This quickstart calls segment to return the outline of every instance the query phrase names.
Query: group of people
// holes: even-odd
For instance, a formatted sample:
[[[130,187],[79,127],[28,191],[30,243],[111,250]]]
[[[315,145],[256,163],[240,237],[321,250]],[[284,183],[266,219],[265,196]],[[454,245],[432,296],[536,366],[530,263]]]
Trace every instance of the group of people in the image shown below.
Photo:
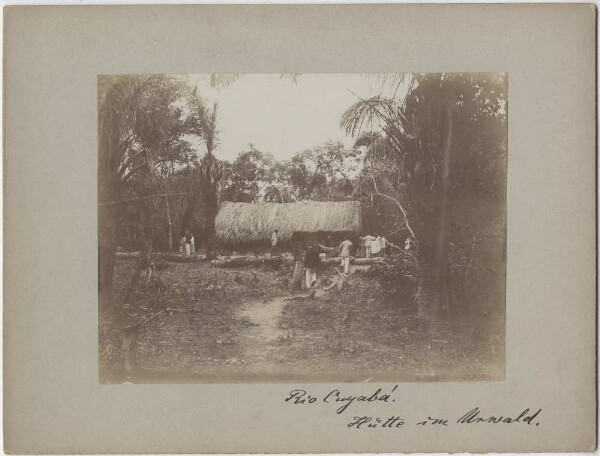
[[[193,235],[187,230],[184,235],[180,241],[180,254],[185,254],[186,257],[188,257],[195,253],[195,240]]]
[[[345,275],[349,273],[350,258],[353,245],[351,241],[346,238],[338,247],[326,247],[314,240],[311,244],[305,255],[304,264],[306,286],[308,290],[316,284],[317,276],[317,270],[320,264],[320,252],[328,252],[335,251],[339,252],[341,263],[340,265]]]
[[[340,260],[340,265],[344,274],[349,274],[349,267],[353,249],[353,243],[347,237],[337,247],[328,247],[321,244],[315,240],[311,241],[310,245],[304,255],[304,259],[305,281],[307,290],[315,286],[317,279],[317,270],[320,264],[320,253],[325,252],[333,252],[338,253]],[[375,235],[366,235],[359,238],[359,244],[355,252],[355,257],[364,257],[368,258],[380,256],[388,257],[390,246],[397,248],[390,243],[386,238],[375,233]],[[279,251],[279,230],[274,230],[271,237],[271,256],[277,255]],[[415,248],[415,240],[409,237],[406,241],[404,250],[407,252]]]
[[[364,257],[368,258],[376,256],[388,256],[388,248],[389,250],[388,242],[385,237],[379,236],[376,232],[375,236],[369,235],[360,238],[360,244],[357,249],[356,254],[357,257]]]

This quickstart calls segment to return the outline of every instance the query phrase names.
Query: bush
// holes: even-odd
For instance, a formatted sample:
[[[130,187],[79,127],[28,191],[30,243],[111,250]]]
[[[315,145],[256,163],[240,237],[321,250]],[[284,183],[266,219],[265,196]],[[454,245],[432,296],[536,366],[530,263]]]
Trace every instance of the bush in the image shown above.
[[[401,254],[403,255],[373,265],[368,271],[369,276],[376,278],[379,291],[386,303],[393,304],[403,307],[408,307],[415,304],[414,299],[418,289],[421,272],[418,258],[410,254]]]

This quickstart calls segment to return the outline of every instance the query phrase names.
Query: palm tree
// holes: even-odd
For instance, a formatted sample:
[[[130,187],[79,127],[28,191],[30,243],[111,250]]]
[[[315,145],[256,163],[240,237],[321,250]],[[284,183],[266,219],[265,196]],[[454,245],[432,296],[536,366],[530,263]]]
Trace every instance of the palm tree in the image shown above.
[[[217,89],[222,89],[228,87],[237,81],[245,75],[244,73],[215,73],[210,75],[210,86]],[[297,80],[301,73],[284,73],[280,75],[280,79],[289,81],[296,85]]]
[[[365,99],[360,99],[342,115],[340,125],[349,135],[358,136],[357,143],[366,147],[366,179],[371,181],[371,192],[396,206],[407,230],[415,237],[415,233],[410,226],[403,199],[408,199],[408,194],[401,190],[409,186],[414,194],[424,190],[419,185],[424,161],[429,154],[428,148],[421,148],[420,125],[430,121],[421,111],[417,115],[407,107],[406,101],[418,85],[409,81],[406,96],[399,99],[395,96],[387,97],[380,95]],[[448,117],[449,131],[443,152],[442,169],[441,199],[437,205],[438,214],[437,265],[436,279],[440,290],[445,286],[447,255],[447,224],[449,152],[451,147],[451,117]],[[441,318],[440,306],[435,306],[429,316],[433,319]],[[391,79],[390,84],[398,85],[402,82],[402,78]],[[391,186],[391,192],[384,189]],[[437,176],[434,171],[433,180]]]
[[[452,206],[453,196],[463,193],[484,192],[494,195],[494,184],[486,186],[487,182],[497,183],[503,174],[499,166],[486,166],[483,160],[502,163],[502,134],[506,119],[504,102],[505,78],[502,74],[441,73],[437,74],[389,75],[372,75],[370,80],[384,88],[385,94],[359,100],[344,113],[341,119],[341,127],[366,147],[367,157],[385,163],[378,168],[368,162],[366,180],[371,179],[373,185],[389,184],[393,194],[385,189],[383,197],[388,198],[404,194],[415,215],[422,220],[417,225],[419,236],[431,242],[432,250],[436,265],[437,282],[440,287],[446,284],[449,234],[448,229],[449,217],[448,208]],[[477,141],[487,141],[488,147],[479,147],[473,152]],[[392,180],[390,170],[394,171],[398,177],[397,183]]]
[[[117,203],[124,195],[127,188],[131,191],[132,186],[148,186],[151,181],[164,141],[179,120],[181,113],[175,102],[181,97],[182,86],[180,80],[164,75],[152,75],[148,76],[124,75],[125,76],[99,76],[98,85],[99,118],[98,127],[99,150],[98,155],[99,211],[99,291],[101,304],[110,304],[112,300],[112,282],[117,241],[118,221],[123,209],[122,205]]]
[[[218,144],[218,137],[217,118],[218,106],[215,102],[211,108],[204,99],[198,95],[195,88],[189,96],[190,113],[188,119],[191,126],[191,132],[201,137],[206,148],[206,152],[192,173],[192,179],[196,182],[196,186],[199,191],[192,196],[187,209],[184,224],[199,234],[205,246],[207,257],[211,258],[215,255],[213,250],[215,227],[215,220],[218,210],[218,192],[219,184],[223,176],[223,164],[215,158],[214,152]]]

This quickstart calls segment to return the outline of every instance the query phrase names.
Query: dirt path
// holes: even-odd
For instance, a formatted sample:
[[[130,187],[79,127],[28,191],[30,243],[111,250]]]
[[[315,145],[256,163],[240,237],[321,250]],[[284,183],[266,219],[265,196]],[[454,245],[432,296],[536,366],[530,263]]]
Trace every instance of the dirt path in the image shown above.
[[[279,340],[284,335],[282,330],[278,329],[278,325],[279,319],[287,302],[285,297],[278,297],[268,301],[262,300],[255,300],[244,304],[239,310],[239,318],[245,323],[246,328],[240,335],[243,339],[242,345],[248,350],[253,349],[258,345],[262,346],[269,343]]]
[[[281,343],[289,339],[293,336],[290,331],[279,327],[279,322],[285,306],[291,302],[290,298],[299,297],[307,295],[297,295],[293,296],[279,296],[269,300],[255,300],[247,302],[239,308],[238,317],[244,324],[245,328],[239,335],[240,343],[244,350],[244,357],[245,361],[253,360],[253,362],[270,363],[275,362],[277,357],[272,355],[281,347]],[[318,290],[316,294],[317,299],[325,292]]]

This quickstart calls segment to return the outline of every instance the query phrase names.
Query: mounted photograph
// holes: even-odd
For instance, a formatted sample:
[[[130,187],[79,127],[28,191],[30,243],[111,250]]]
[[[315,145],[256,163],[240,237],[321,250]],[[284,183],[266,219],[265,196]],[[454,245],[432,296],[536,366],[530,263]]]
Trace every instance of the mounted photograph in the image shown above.
[[[495,381],[505,380],[508,99],[507,73],[230,74],[193,74],[98,75],[98,359],[100,383],[406,382]]]

